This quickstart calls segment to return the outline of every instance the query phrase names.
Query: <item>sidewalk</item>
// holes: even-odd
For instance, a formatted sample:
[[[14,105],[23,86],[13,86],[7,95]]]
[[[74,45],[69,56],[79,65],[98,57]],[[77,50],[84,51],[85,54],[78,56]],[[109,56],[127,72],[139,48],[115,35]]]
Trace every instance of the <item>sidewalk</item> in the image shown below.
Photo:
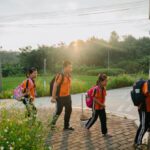
[[[107,114],[108,121],[108,132],[113,136],[109,138],[103,137],[100,131],[100,127],[99,120],[97,120],[96,124],[88,131],[84,129],[83,124],[80,120],[81,110],[79,109],[73,109],[73,112],[71,118],[71,124],[75,129],[75,131],[63,131],[63,113],[60,117],[57,123],[57,127],[56,131],[52,131],[52,133],[49,133],[49,135],[46,142],[47,145],[52,146],[52,149],[57,150],[128,150],[133,150],[132,145],[133,145],[133,141],[135,136],[136,128],[133,120],[131,120],[109,114]],[[89,117],[91,116],[91,111],[87,110],[86,110],[85,114]]]

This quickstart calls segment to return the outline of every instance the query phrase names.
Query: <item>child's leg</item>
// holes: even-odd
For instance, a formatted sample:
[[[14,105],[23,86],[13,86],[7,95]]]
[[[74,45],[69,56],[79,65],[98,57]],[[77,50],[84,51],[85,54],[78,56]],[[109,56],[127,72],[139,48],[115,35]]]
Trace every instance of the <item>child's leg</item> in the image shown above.
[[[29,103],[28,98],[24,97],[23,96],[22,101],[26,108],[25,117],[30,117],[31,116]]]
[[[26,106],[26,117],[31,117],[31,108],[29,103],[24,105]]]
[[[64,103],[65,109],[64,122],[64,129],[67,128],[69,128],[70,124],[69,125],[70,119],[70,118],[72,111],[72,105],[71,96],[69,96],[65,98]]]
[[[141,145],[139,144],[142,144],[142,140],[144,135],[148,128],[147,117],[147,113],[144,111],[139,111],[140,121],[140,125],[138,129],[136,134],[135,141],[134,140],[135,144]]]
[[[99,113],[98,113],[101,124],[101,128],[102,134],[107,134],[107,122],[105,109],[99,110]]]
[[[37,111],[37,110],[34,104],[32,104],[34,103],[30,101],[31,111],[33,119],[36,119]]]
[[[63,108],[63,103],[61,99],[57,99],[56,105],[56,109],[51,122],[50,124],[51,126],[55,126],[56,122],[58,119],[58,118],[62,112]]]
[[[150,112],[147,113],[148,123],[148,128],[150,132]]]
[[[98,110],[93,110],[92,116],[88,121],[85,126],[87,129],[91,129],[89,128],[94,124],[98,117]]]

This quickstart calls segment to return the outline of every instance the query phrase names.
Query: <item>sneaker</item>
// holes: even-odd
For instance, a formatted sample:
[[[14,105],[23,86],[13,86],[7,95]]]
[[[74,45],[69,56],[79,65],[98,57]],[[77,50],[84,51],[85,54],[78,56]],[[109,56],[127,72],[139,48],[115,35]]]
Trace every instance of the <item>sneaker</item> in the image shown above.
[[[70,127],[66,128],[64,128],[64,131],[74,131],[74,128]]]
[[[135,150],[143,150],[143,149],[141,145],[137,145],[135,148]]]
[[[133,144],[133,148],[135,148],[135,150],[143,150],[142,144]]]
[[[110,138],[112,137],[112,135],[105,133],[107,134],[103,134],[103,137]]]
[[[50,125],[51,130],[55,130],[56,129],[56,125]]]
[[[137,144],[133,144],[133,148],[136,148],[137,146]]]

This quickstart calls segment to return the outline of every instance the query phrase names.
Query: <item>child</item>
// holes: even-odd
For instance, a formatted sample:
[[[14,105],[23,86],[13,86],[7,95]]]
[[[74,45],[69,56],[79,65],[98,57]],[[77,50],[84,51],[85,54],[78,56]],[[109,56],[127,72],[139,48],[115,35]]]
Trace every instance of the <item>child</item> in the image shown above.
[[[93,93],[94,98],[93,101],[94,101],[93,104],[93,112],[92,116],[88,121],[85,126],[87,128],[85,129],[90,129],[97,119],[99,117],[101,124],[101,130],[103,135],[106,136],[107,134],[107,126],[106,119],[105,104],[106,89],[105,88],[107,84],[107,76],[104,74],[99,74],[99,76],[97,82],[97,87],[99,88],[95,88],[94,92]]]
[[[74,128],[70,127],[70,119],[72,111],[72,102],[70,93],[71,85],[71,79],[72,65],[70,61],[65,61],[63,64],[63,72],[62,74],[58,74],[55,79],[53,90],[51,102],[56,102],[56,110],[54,114],[53,118],[50,124],[52,129],[56,128],[55,127],[56,122],[58,118],[61,114],[63,109],[63,107],[65,107],[64,124],[64,130],[67,131],[69,130],[74,131]],[[58,96],[57,94],[57,90],[59,91]]]
[[[140,120],[140,124],[138,129],[136,135],[134,143],[134,147],[137,148],[141,149],[140,148],[142,143],[143,136],[145,135],[146,131],[148,131],[150,128],[150,88],[149,90],[150,86],[150,80],[149,80],[145,82],[142,89],[143,93],[146,97],[145,102],[141,104],[138,108],[139,116]]]
[[[34,118],[34,119],[36,118],[37,110],[33,103],[34,100],[36,95],[36,89],[35,80],[37,76],[37,69],[33,67],[31,68],[30,68],[27,74],[27,78],[24,82],[23,80],[22,86],[24,90],[24,97],[22,99],[24,104],[25,104],[27,111],[27,116],[30,117]]]

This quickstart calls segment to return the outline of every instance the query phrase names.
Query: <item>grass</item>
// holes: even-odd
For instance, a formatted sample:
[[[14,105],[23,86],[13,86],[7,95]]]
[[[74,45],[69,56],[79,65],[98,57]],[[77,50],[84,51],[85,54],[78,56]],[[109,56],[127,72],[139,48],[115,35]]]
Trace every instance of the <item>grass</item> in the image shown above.
[[[133,85],[134,82],[140,78],[142,78],[146,79],[147,77],[147,75],[140,74],[136,75],[130,75],[122,74],[124,75],[112,76],[109,77],[107,89],[113,89],[118,88],[125,87]],[[73,75],[73,78],[71,92],[72,94],[85,92],[96,83],[97,77],[97,76],[78,75]],[[14,89],[26,78],[22,77],[6,77],[8,78],[3,78],[3,90],[0,94],[0,98],[3,99],[7,98],[11,98],[13,94],[13,89]],[[50,76],[38,76],[37,81],[36,79],[37,89],[37,95],[38,97],[45,96],[49,96],[49,84],[51,80],[54,76],[52,75],[48,75]],[[46,86],[44,86],[44,81],[46,81]]]

